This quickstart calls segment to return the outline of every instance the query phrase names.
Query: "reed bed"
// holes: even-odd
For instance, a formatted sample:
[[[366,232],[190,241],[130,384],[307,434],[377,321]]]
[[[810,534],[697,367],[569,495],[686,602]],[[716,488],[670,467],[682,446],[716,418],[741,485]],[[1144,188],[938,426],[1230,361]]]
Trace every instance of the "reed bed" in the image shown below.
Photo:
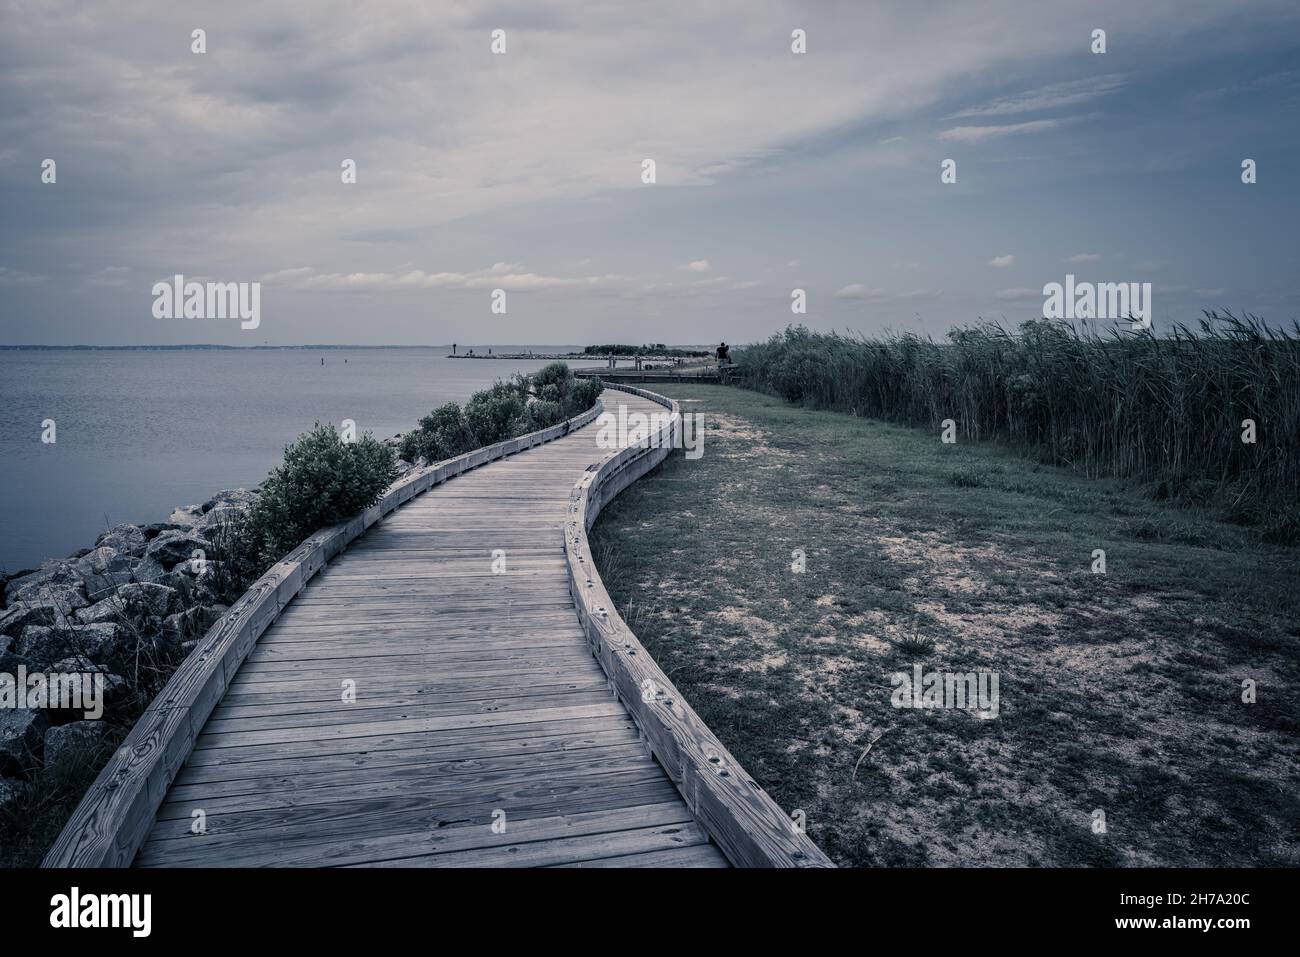
[[[1111,476],[1140,481],[1154,497],[1219,508],[1227,520],[1260,527],[1266,541],[1296,545],[1300,537],[1300,322],[1287,329],[1271,328],[1256,317],[1208,312],[1193,326],[1178,324],[1166,335],[1117,329],[1102,333],[1048,320],[1027,321],[1014,331],[990,322],[951,331],[944,343],[904,332],[873,339],[794,327],[739,352],[737,382],[797,403],[939,430],[944,419],[954,419],[961,440],[1001,440],[1045,462],[1067,466],[1092,477]],[[1245,419],[1255,422],[1255,442],[1243,441]]]

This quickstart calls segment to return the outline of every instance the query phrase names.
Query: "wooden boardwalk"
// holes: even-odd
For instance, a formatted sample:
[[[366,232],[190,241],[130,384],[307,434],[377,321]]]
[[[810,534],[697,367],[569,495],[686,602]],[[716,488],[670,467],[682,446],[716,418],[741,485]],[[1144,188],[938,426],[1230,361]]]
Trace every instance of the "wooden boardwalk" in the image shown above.
[[[390,514],[320,572],[262,636],[233,678],[168,790],[134,864],[144,866],[728,866],[659,763],[649,755],[626,708],[616,699],[579,626],[568,588],[561,534],[575,481],[609,453],[596,447],[597,426],[591,424],[567,436],[476,469],[430,489]],[[663,413],[663,409],[638,396],[606,391],[606,409]]]

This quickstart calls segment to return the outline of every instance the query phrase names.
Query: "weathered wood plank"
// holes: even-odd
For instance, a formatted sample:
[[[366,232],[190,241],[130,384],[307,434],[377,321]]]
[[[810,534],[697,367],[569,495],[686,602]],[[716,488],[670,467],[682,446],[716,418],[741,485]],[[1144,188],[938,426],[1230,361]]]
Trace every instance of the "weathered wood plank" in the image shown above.
[[[349,849],[398,843],[402,854],[409,854],[416,841],[439,842],[443,835],[460,846],[479,846],[482,841],[502,839],[492,835],[490,814],[451,821],[437,809],[417,807],[410,811],[389,807],[381,818],[361,809],[350,818],[345,814],[331,822],[331,833],[324,834],[306,824],[292,824],[276,830],[272,843],[259,830],[193,836],[189,831],[170,839],[153,835],[141,853],[140,863],[150,866],[210,866],[214,858],[234,866],[278,866],[283,858],[290,865],[345,863]],[[674,817],[686,811],[678,795],[666,779],[572,796],[543,797],[511,806],[515,814],[508,819],[507,835],[510,822],[543,821],[550,819],[579,819],[585,815],[664,806],[675,808]]]
[[[364,722],[354,722],[306,727],[280,728],[251,731],[211,732],[205,729],[194,745],[195,749],[238,747],[252,744],[283,743],[344,738],[352,739],[409,731],[432,731],[504,726],[547,720],[561,720],[565,718],[615,717],[624,713],[617,701],[608,703],[481,714],[456,715]]]
[[[416,495],[472,467],[560,438],[596,419],[603,407],[600,403],[574,420],[409,473],[392,485],[379,504],[349,522],[313,534],[260,579],[207,633],[195,653],[180,667],[95,780],[47,854],[42,866],[57,867],[121,866],[129,863],[147,835],[149,820],[215,704],[260,636],[319,569],[380,519]]]
[[[425,759],[399,764],[370,763],[355,769],[301,772],[295,764],[293,773],[214,782],[201,781],[189,784],[174,782],[168,793],[168,803],[206,805],[215,799],[248,796],[249,806],[273,806],[261,801],[280,792],[291,792],[286,803],[297,805],[302,797],[307,804],[332,794],[353,796],[376,792],[381,786],[408,785],[430,795],[475,784],[532,777],[550,777],[571,768],[592,774],[592,769],[644,767],[651,760],[637,741],[624,741],[620,743],[569,751],[533,752],[489,758],[483,757],[468,759],[456,755],[437,760]]]
[[[573,753],[590,749],[633,744],[643,748],[639,735],[632,726],[615,725],[607,729],[566,734],[560,733],[514,736],[497,735],[482,742],[467,742],[459,738],[433,738],[428,744],[417,747],[397,747],[354,752],[296,755],[291,762],[277,757],[278,766],[272,767],[260,761],[208,764],[191,761],[186,763],[173,782],[174,786],[210,783],[272,781],[289,769],[295,775],[381,769],[409,764],[434,763],[441,761],[469,762],[540,756],[558,753]]]
[[[553,865],[560,868],[587,867],[612,868],[728,868],[730,864],[715,844],[700,844],[694,846],[650,851],[629,855],[604,858],[597,860]]]
[[[593,788],[586,774],[558,775],[551,779],[524,778],[498,782],[480,787],[468,786],[431,796],[412,786],[403,793],[381,793],[378,788],[362,796],[327,794],[314,795],[319,799],[298,805],[268,800],[268,806],[246,808],[232,807],[239,799],[215,799],[216,811],[207,815],[207,836],[239,832],[313,829],[319,838],[335,837],[350,833],[363,834],[384,826],[377,818],[402,811],[437,812],[436,822],[471,820],[491,822],[493,809],[509,809],[517,814],[537,801],[561,812],[583,795],[599,790],[650,784],[669,786],[657,766],[649,765],[601,774],[601,788]],[[151,836],[185,839],[190,833],[191,814],[194,804],[164,804]],[[257,836],[259,840],[278,840],[280,834],[268,833]]]
[[[709,837],[694,821],[662,824],[654,827],[584,835],[579,837],[566,837],[457,852],[448,852],[371,862],[366,866],[387,867],[543,867],[594,861],[618,855],[631,855],[697,846],[707,843]]]

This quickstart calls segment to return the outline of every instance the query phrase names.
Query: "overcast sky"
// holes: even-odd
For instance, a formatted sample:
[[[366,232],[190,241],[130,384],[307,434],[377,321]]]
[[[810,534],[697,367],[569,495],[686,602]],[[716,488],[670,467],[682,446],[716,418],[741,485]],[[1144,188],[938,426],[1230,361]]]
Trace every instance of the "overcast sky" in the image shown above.
[[[1045,282],[1079,279],[1152,282],[1156,327],[1215,306],[1255,312],[1278,324],[1299,317],[1300,5],[1291,0],[844,2],[338,2],[0,2],[0,343],[530,343],[754,341],[797,321],[822,329],[906,329],[934,334],[983,316],[1015,322],[1041,313]],[[261,328],[243,332],[236,321],[154,319],[152,283],[173,276],[262,284]],[[807,289],[808,315],[790,314],[791,289]],[[492,289],[507,290],[507,315],[490,313]],[[1242,159],[1257,160],[1258,184],[1241,184]],[[57,183],[41,183],[42,159],[57,161]],[[791,53],[793,29],[807,31],[807,54]],[[956,160],[957,183],[940,183],[941,162]],[[356,160],[357,184],[341,183],[343,160]],[[193,29],[206,30],[206,54],[191,53]],[[1090,52],[1095,28],[1106,30],[1107,53]],[[491,53],[492,30],[505,30],[506,54]],[[656,161],[657,183],[642,184],[643,159]]]

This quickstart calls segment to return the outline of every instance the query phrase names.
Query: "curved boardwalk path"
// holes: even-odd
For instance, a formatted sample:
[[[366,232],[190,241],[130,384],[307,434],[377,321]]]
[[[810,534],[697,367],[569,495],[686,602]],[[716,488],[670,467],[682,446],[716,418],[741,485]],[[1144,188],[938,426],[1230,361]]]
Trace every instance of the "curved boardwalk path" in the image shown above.
[[[320,572],[260,638],[207,721],[159,808],[156,821],[134,862],[138,866],[461,866],[488,865],[727,866],[727,861],[694,818],[661,765],[649,755],[626,708],[615,697],[579,626],[568,587],[561,534],[574,484],[609,451],[596,448],[597,425],[589,425],[562,438],[466,473],[429,490],[390,514]],[[632,394],[605,392],[605,409],[663,413],[662,407]],[[493,573],[494,558],[505,560],[505,574]],[[343,702],[345,688],[355,688],[355,703]],[[207,833],[192,833],[199,819]]]

